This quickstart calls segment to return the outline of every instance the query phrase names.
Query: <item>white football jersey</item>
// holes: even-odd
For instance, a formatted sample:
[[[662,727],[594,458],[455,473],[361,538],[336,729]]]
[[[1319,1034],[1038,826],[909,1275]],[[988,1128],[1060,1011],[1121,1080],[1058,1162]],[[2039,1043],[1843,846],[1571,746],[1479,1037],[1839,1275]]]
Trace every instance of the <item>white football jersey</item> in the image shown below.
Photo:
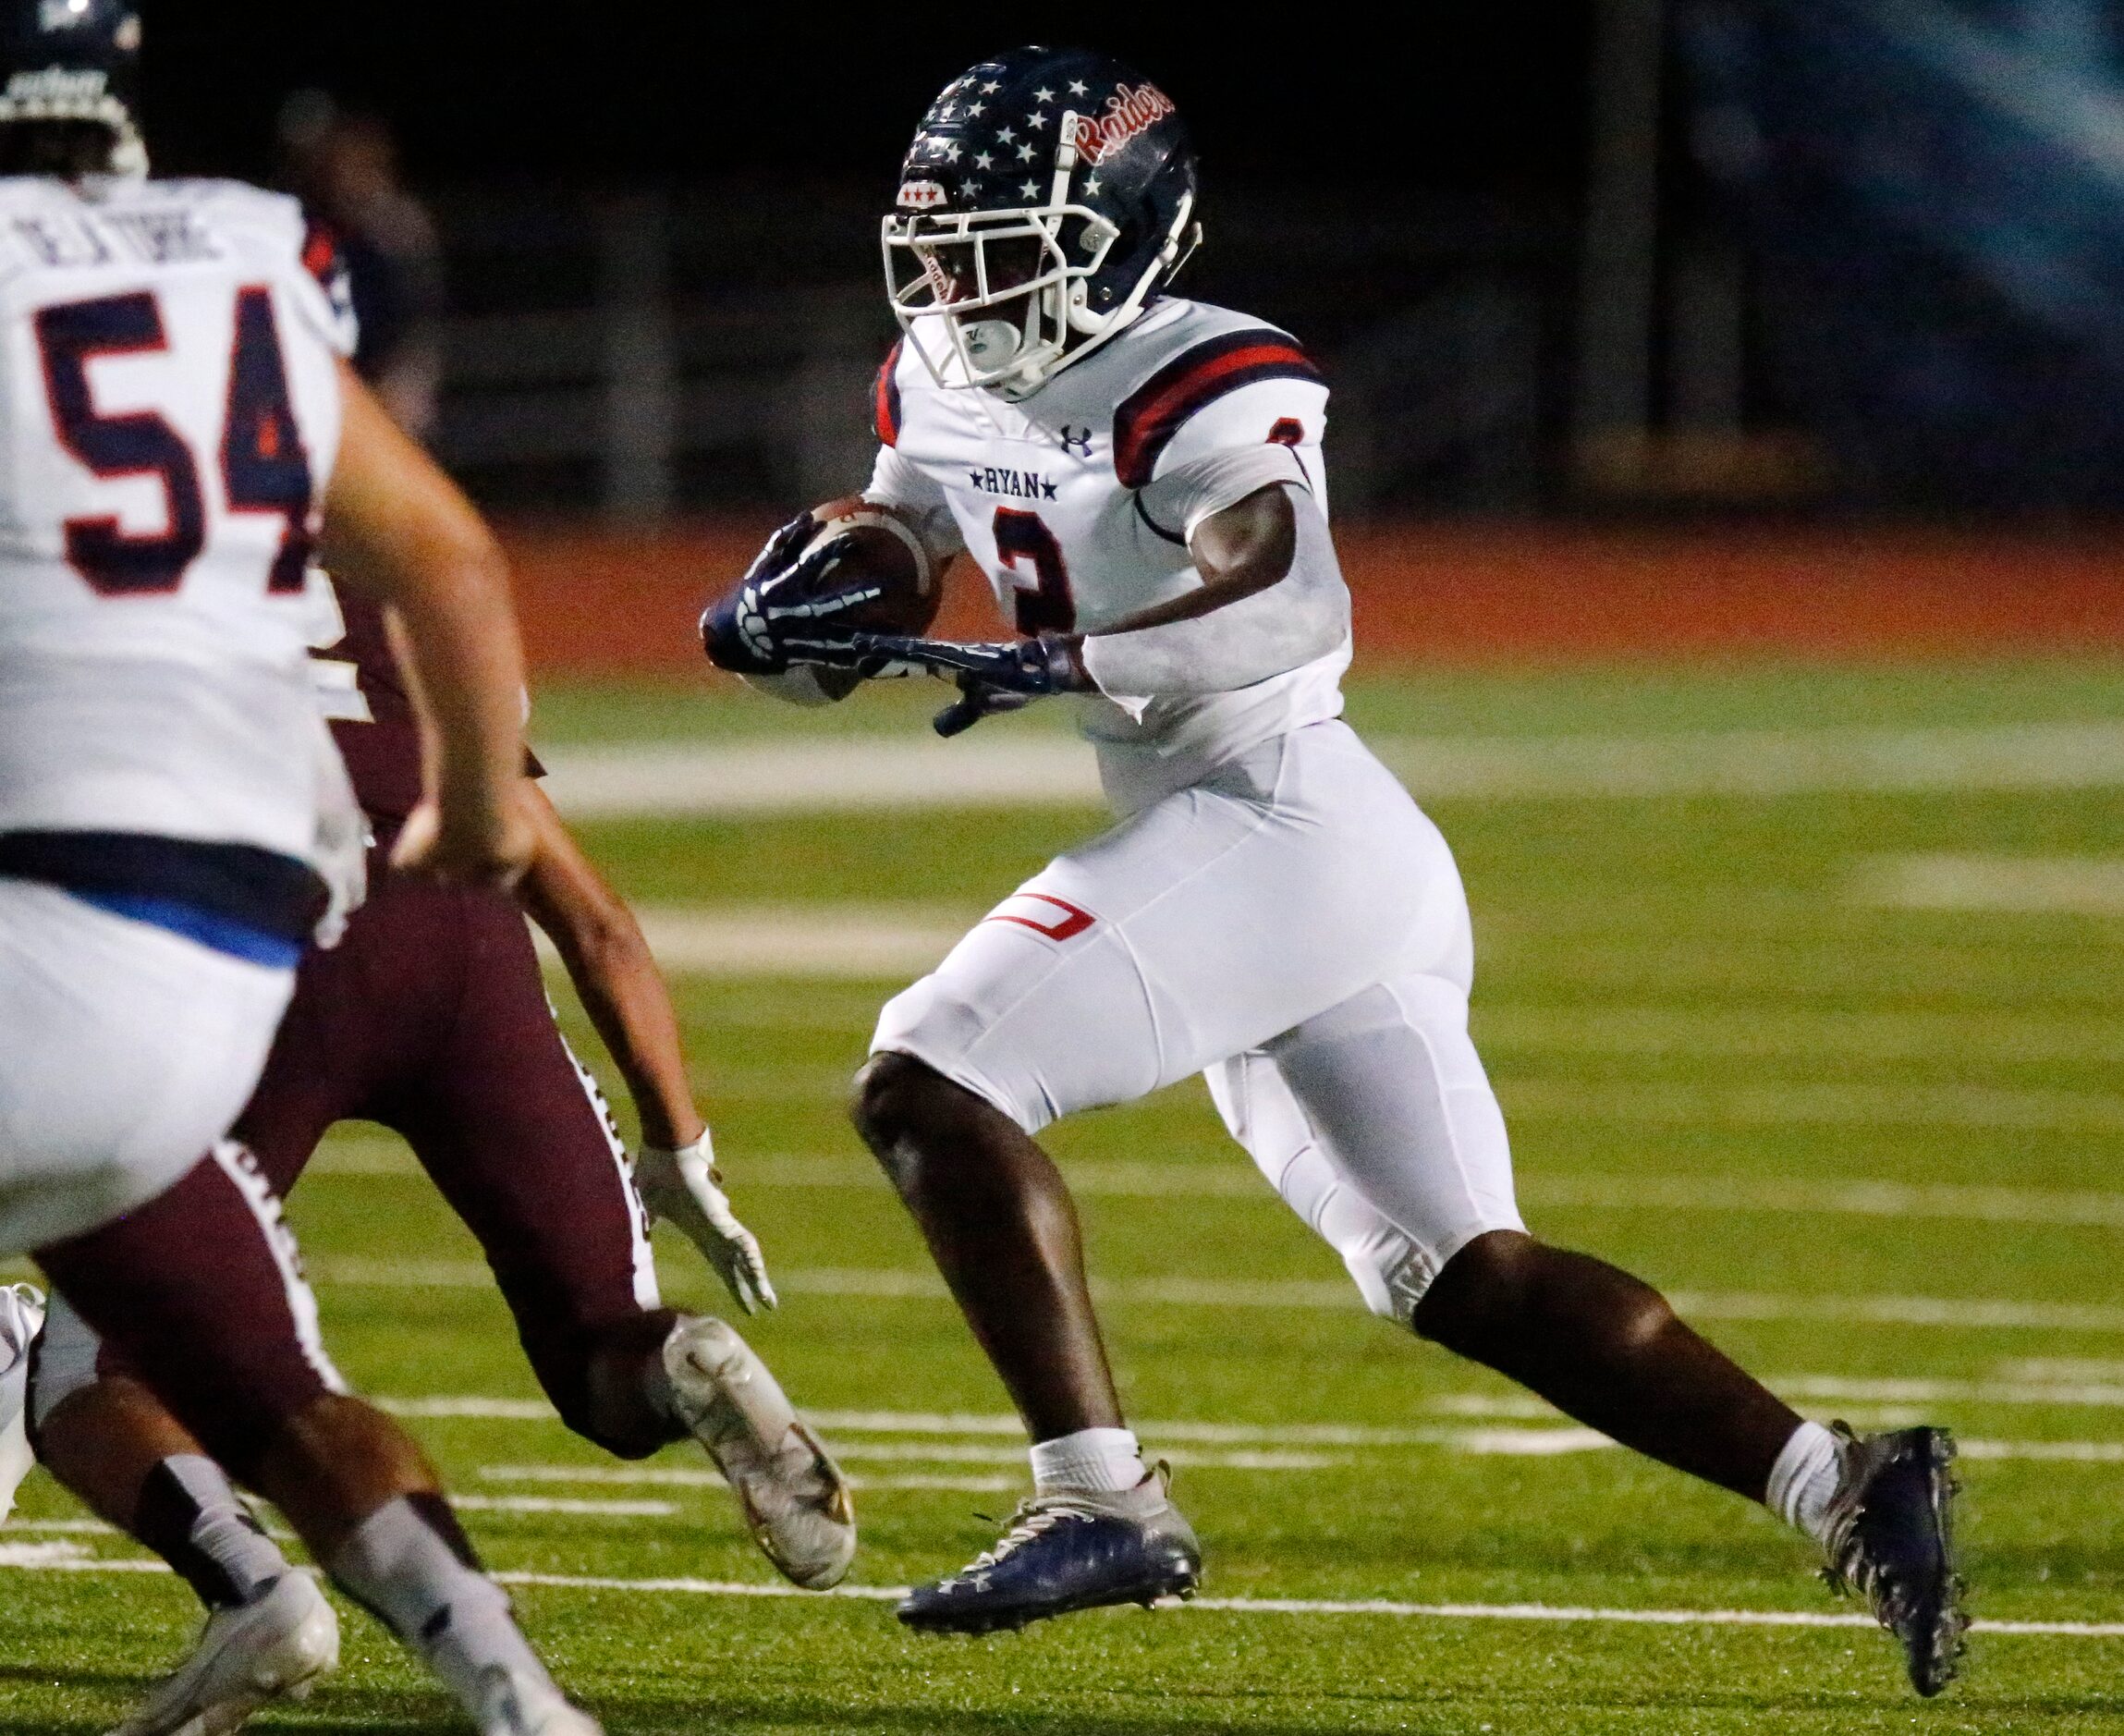
[[[1166,297],[1117,336],[1019,403],[984,390],[941,385],[909,344],[897,345],[878,377],[874,410],[881,448],[867,497],[914,513],[937,544],[962,542],[1021,630],[1092,630],[1201,586],[1186,541],[1201,520],[1275,480],[1307,488],[1326,513],[1322,450],[1327,392],[1313,363],[1287,334],[1224,308]],[[1350,657],[1349,642],[1300,668],[1237,691],[1195,698],[1083,697],[1085,732],[1098,746],[1107,789],[1125,809],[1187,785],[1260,741],[1340,714],[1339,679]],[[948,358],[952,348],[940,333],[928,338],[930,355]]]
[[[336,798],[319,755],[306,653],[317,605],[305,575],[342,423],[337,359],[350,352],[355,331],[342,268],[327,237],[311,231],[294,201],[235,182],[0,179],[0,830],[121,831],[255,845],[313,862],[321,809]]]

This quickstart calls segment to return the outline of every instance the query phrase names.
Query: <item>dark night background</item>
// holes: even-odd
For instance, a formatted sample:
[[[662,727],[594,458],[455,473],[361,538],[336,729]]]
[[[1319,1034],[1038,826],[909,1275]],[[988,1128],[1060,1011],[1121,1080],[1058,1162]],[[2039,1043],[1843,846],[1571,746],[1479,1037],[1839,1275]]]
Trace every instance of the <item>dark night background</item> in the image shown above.
[[[152,132],[171,167],[261,172],[269,159],[271,114],[288,89],[312,83],[381,110],[399,126],[415,179],[530,177],[714,179],[746,171],[866,174],[884,186],[931,95],[968,63],[1026,38],[998,7],[995,23],[956,23],[934,8],[871,7],[840,16],[791,7],[797,25],[772,25],[773,9],[616,4],[561,8],[384,0],[379,5],[258,7],[148,6]],[[1239,8],[1220,27],[1208,8],[1069,8],[1069,38],[1130,59],[1180,103],[1215,174],[1396,195],[1478,187],[1548,199],[1570,196],[1581,147],[1589,11],[1584,6],[1454,4],[1409,8],[1294,8],[1268,16]]]
[[[1361,514],[1858,510],[1927,515],[2116,510],[2124,501],[2124,177],[2074,116],[2124,128],[2124,3],[2108,0],[1591,0],[1252,10],[1072,7],[1068,37],[1129,59],[1175,97],[1202,153],[1205,243],[1180,287],[1286,325],[1316,351],[1334,383],[1340,504]],[[558,12],[487,3],[223,7],[148,4],[149,132],[161,172],[273,174],[275,114],[291,90],[319,87],[397,130],[407,183],[437,216],[450,310],[437,343],[436,448],[487,500],[637,515],[782,502],[859,462],[858,439],[836,434],[892,331],[877,291],[875,226],[918,116],[949,77],[1040,26],[901,7],[837,12],[611,4]]]

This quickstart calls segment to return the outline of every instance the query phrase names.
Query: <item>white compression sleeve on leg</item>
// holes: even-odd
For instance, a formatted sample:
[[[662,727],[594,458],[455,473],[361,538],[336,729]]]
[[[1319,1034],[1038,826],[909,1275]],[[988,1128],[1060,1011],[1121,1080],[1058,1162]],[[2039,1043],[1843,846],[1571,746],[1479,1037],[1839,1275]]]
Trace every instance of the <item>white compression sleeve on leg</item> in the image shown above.
[[[1129,632],[1089,635],[1083,642],[1083,666],[1102,691],[1116,698],[1190,697],[1236,691],[1310,663],[1335,649],[1349,633],[1350,603],[1326,521],[1308,492],[1285,483],[1295,514],[1296,542],[1289,571],[1277,583],[1204,615]]]

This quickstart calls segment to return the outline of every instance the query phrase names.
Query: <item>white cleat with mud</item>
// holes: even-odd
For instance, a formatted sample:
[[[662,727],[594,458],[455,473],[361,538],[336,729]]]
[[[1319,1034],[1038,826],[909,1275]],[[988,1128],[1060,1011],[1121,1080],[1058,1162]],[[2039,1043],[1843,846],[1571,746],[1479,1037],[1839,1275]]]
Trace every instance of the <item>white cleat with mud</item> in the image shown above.
[[[336,1614],[316,1583],[304,1573],[290,1571],[248,1605],[213,1611],[192,1654],[111,1736],[225,1736],[239,1729],[253,1712],[275,1699],[305,1699],[318,1680],[338,1667],[339,1635]]]
[[[571,1705],[549,1683],[494,1666],[483,1674],[475,1716],[482,1736],[603,1736],[602,1727],[587,1714]]]
[[[716,1318],[683,1320],[664,1344],[664,1364],[681,1419],[712,1457],[735,1493],[758,1547],[788,1580],[806,1589],[827,1590],[843,1580],[855,1554],[857,1536],[849,1485],[812,1430],[800,1419],[767,1367],[731,1326]]]
[[[12,1510],[15,1495],[35,1462],[27,1433],[28,1377],[31,1346],[44,1319],[44,1298],[30,1284],[0,1286],[0,1522],[4,1522]]]

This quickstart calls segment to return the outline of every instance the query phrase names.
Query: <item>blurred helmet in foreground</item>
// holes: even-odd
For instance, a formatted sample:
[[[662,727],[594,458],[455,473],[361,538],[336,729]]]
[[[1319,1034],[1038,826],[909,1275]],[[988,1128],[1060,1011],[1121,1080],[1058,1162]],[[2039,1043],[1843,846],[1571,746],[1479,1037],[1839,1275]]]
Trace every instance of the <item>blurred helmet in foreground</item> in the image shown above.
[[[92,125],[109,134],[108,172],[137,177],[147,172],[146,150],[137,123],[140,20],[131,0],[0,0],[0,126],[43,123]]]

